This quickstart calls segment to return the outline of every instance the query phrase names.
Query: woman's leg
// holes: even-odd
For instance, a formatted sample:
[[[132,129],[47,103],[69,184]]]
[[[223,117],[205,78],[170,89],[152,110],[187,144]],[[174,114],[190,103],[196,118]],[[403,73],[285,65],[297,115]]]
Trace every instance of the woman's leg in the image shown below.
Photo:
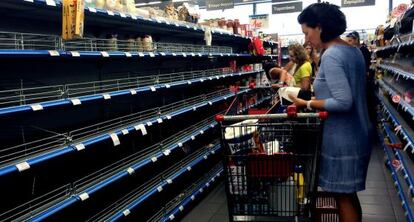
[[[362,220],[362,210],[360,204],[359,199],[356,193],[351,193],[353,194],[337,194],[335,195],[339,210],[339,214],[340,222],[361,222]]]

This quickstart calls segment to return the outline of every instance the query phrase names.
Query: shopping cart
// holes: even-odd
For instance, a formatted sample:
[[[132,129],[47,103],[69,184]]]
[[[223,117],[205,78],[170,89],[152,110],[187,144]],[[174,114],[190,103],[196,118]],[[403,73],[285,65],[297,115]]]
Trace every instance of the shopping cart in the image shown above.
[[[317,188],[316,183],[317,167],[321,135],[322,123],[327,116],[327,112],[313,113],[297,113],[295,106],[289,106],[286,113],[272,113],[253,115],[220,115],[216,117],[222,127],[222,145],[225,149],[224,165],[226,176],[226,188],[229,216],[230,221],[312,221],[312,209],[314,209]]]

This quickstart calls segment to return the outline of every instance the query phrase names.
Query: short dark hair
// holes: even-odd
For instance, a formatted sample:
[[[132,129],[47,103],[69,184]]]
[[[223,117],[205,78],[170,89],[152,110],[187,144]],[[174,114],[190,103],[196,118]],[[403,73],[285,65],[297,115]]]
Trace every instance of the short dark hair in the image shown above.
[[[353,31],[353,32],[347,34],[346,37],[355,39],[356,40],[359,42],[360,41],[360,37],[358,32],[357,31]]]
[[[346,22],[346,18],[343,12],[339,8],[338,6],[332,4],[326,3],[314,3],[305,8],[298,16],[298,21],[300,24],[304,24],[312,28],[317,28],[315,27],[320,26],[322,31],[320,37],[322,42],[324,43],[336,38],[344,33],[347,27]]]

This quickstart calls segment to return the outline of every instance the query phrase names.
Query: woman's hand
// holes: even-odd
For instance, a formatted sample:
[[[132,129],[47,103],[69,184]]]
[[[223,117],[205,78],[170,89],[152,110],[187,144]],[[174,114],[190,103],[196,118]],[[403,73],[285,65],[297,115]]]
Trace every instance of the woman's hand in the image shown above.
[[[299,98],[293,95],[294,94],[290,94],[288,95],[289,97],[296,106],[298,108],[306,107],[307,105],[307,101]]]

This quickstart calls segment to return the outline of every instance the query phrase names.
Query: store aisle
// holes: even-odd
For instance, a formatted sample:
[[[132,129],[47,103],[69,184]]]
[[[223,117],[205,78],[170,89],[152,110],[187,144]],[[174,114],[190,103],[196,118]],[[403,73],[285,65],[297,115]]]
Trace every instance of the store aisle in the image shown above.
[[[363,210],[363,222],[402,222],[406,221],[401,205],[400,199],[398,197],[389,172],[384,165],[384,153],[381,147],[375,147],[372,154],[368,172],[367,185],[367,189],[359,194],[360,199]],[[228,221],[228,215],[224,183],[222,183],[216,188],[181,221],[185,222],[224,222]]]

